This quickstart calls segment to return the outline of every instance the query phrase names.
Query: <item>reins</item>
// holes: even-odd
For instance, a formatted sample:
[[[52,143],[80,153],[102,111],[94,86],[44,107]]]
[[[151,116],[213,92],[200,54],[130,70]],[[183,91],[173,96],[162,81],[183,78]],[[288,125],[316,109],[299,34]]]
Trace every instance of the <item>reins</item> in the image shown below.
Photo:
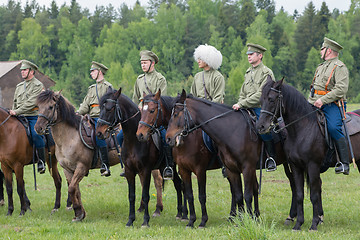
[[[143,121],[139,121],[139,124],[141,124],[149,128],[151,132],[150,132],[151,134],[155,132],[156,132],[159,127],[158,128],[157,124],[159,117],[160,114],[162,118],[162,116],[161,107],[159,101],[158,101],[151,99],[149,100],[144,100],[143,104],[144,103],[147,103],[152,102],[156,103],[158,107],[157,106],[158,110],[157,115],[155,120],[153,124],[154,125],[151,125]]]

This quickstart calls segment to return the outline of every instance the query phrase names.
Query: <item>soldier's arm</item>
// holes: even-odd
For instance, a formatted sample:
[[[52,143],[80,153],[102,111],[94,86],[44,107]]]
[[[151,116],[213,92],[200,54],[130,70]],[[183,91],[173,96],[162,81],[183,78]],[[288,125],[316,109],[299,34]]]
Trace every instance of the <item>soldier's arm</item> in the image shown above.
[[[222,103],[225,93],[225,81],[223,76],[221,74],[214,79],[214,87],[212,97],[213,95],[213,102]]]
[[[348,90],[349,80],[349,74],[347,68],[344,66],[338,66],[336,70],[334,72],[335,84],[331,91],[327,94],[323,96],[320,98],[324,105],[338,100],[345,97]]]
[[[43,85],[39,85],[41,84],[34,86],[34,87],[31,92],[32,93],[27,93],[28,98],[27,96],[26,102],[25,100],[18,109],[14,110],[16,113],[16,115],[20,115],[32,110],[32,109],[36,107],[36,102],[38,95],[42,92],[43,88]]]

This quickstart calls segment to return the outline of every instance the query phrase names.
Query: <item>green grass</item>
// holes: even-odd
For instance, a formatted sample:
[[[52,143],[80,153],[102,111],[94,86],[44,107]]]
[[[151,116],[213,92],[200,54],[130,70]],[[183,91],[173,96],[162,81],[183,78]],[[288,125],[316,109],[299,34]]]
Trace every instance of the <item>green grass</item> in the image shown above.
[[[346,109],[349,113],[349,111],[353,111],[359,109],[360,109],[360,103],[353,103],[349,104],[349,103],[345,106],[347,106],[347,109]]]
[[[305,221],[301,231],[295,233],[291,230],[293,226],[286,226],[282,224],[288,215],[290,203],[290,189],[282,167],[275,172],[269,173],[264,173],[260,201],[261,220],[255,221],[244,214],[241,221],[237,217],[232,224],[227,221],[230,208],[230,197],[229,184],[221,175],[220,170],[208,171],[207,204],[209,219],[206,229],[189,229],[185,227],[186,223],[175,219],[176,211],[176,195],[172,182],[167,182],[163,195],[164,210],[159,218],[150,218],[150,228],[140,228],[144,218],[142,213],[137,213],[134,227],[125,228],[128,217],[127,183],[125,179],[119,176],[120,166],[112,167],[112,176],[108,178],[101,177],[98,170],[92,170],[87,178],[81,182],[82,200],[87,213],[86,219],[79,223],[71,223],[74,213],[65,209],[67,190],[64,177],[63,182],[62,205],[59,211],[51,216],[50,212],[53,206],[55,194],[52,179],[49,174],[37,175],[38,185],[39,190],[35,192],[32,174],[32,167],[27,166],[25,172],[28,196],[32,203],[32,212],[27,212],[24,217],[19,217],[20,208],[19,199],[15,189],[14,194],[15,211],[12,216],[6,218],[7,204],[0,208],[0,239],[360,239],[359,225],[360,219],[359,214],[360,210],[359,201],[360,197],[359,184],[360,176],[357,170],[352,168],[349,176],[335,175],[333,169],[322,175],[323,185],[322,197],[325,215],[324,224],[320,225],[318,232],[309,232],[312,216],[312,208],[309,195],[306,191],[304,203]],[[197,217],[196,226],[200,223],[201,213],[200,206],[197,200],[197,180],[193,178]],[[155,190],[152,183],[150,194],[150,208],[151,214],[155,209]],[[141,189],[137,177],[136,205],[138,208],[141,193]]]

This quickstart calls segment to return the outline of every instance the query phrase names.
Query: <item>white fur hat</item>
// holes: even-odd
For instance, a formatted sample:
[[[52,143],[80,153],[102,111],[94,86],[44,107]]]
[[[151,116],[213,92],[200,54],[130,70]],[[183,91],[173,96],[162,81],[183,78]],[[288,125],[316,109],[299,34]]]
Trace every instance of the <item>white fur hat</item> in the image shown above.
[[[195,49],[194,54],[194,58],[196,62],[199,58],[200,59],[210,66],[210,67],[214,69],[218,69],[221,66],[222,62],[222,55],[220,51],[219,51],[214,47],[210,45],[204,44],[206,45],[200,45]]]

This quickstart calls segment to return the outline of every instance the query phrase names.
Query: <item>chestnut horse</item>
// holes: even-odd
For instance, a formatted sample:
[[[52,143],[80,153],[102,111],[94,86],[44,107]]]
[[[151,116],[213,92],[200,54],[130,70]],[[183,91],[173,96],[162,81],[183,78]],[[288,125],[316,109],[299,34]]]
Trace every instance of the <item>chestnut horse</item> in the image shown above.
[[[202,131],[198,129],[187,136],[173,148],[173,154],[174,160],[179,169],[180,174],[184,183],[186,199],[189,205],[190,217],[187,227],[193,227],[196,220],[196,216],[194,204],[194,200],[191,175],[192,171],[197,176],[199,196],[199,201],[201,205],[202,217],[199,228],[203,228],[208,220],[208,216],[206,206],[206,171],[208,170],[217,169],[223,167],[216,153],[210,152],[203,142]],[[144,97],[141,118],[136,135],[140,141],[148,141],[149,137],[163,125],[166,129],[170,119],[173,106],[178,99],[166,96],[161,96],[161,92],[160,90],[155,94],[150,94]]]
[[[162,174],[165,167],[165,164],[160,157],[160,153],[153,141],[141,142],[136,138],[136,133],[141,115],[137,105],[130,100],[127,96],[121,94],[121,88],[117,91],[111,91],[106,93],[100,100],[100,114],[96,131],[98,137],[103,138],[108,135],[108,131],[110,130],[120,123],[123,129],[124,139],[122,147],[122,157],[125,167],[125,176],[128,183],[129,195],[129,218],[126,226],[132,226],[135,219],[135,178],[136,174],[139,174],[143,185],[142,194],[142,199],[144,202],[144,220],[141,226],[149,226],[149,218],[150,220],[148,209],[150,179],[152,169],[159,169]],[[182,199],[182,182],[177,173],[175,171],[173,180],[177,195],[178,204],[177,209],[178,211],[177,218],[181,217],[183,212]]]
[[[291,86],[286,84],[282,80],[277,82],[269,81],[264,86],[261,97],[262,111],[259,119],[257,123],[257,129],[262,133],[269,132],[274,125],[273,121],[281,117],[286,125],[288,136],[284,143],[284,150],[289,158],[289,163],[294,176],[297,193],[297,220],[293,230],[300,230],[304,220],[303,199],[304,201],[304,178],[306,174],[309,180],[310,192],[310,199],[313,206],[313,213],[312,224],[309,230],[317,230],[317,226],[322,220],[323,211],[321,197],[321,184],[320,171],[323,162],[326,158],[328,147],[324,136],[319,126],[316,113],[319,109],[310,104],[301,93]],[[355,131],[351,136],[352,147],[354,150],[354,155],[358,167],[360,163],[360,149],[359,145],[360,139],[360,133]],[[359,109],[352,116],[352,118],[359,118]]]
[[[13,199],[13,173],[15,173],[17,184],[17,192],[20,198],[21,208],[20,215],[24,215],[27,210],[30,210],[30,202],[26,194],[25,187],[25,183],[23,178],[24,172],[24,166],[32,164],[33,154],[33,147],[31,146],[27,136],[25,128],[21,122],[15,117],[10,115],[7,109],[0,108],[0,156],[1,168],[4,174],[5,182],[8,198],[8,210],[7,215],[12,215],[14,210]],[[54,154],[55,148],[53,145],[51,148],[51,166],[50,166],[48,154],[46,154],[46,161],[51,172],[52,178],[53,178],[56,190],[55,204],[52,212],[56,211],[60,208],[61,188],[61,177],[58,171],[57,162]]]
[[[257,161],[260,159],[262,142],[256,131],[250,122],[250,117],[248,112],[243,109],[236,111],[225,105],[211,102],[189,95],[187,98],[185,90],[183,90],[180,98],[174,106],[167,130],[166,139],[169,144],[173,144],[180,138],[199,128],[203,129],[211,138],[216,144],[219,150],[221,159],[226,168],[226,172],[229,180],[232,197],[230,216],[235,216],[237,212],[237,207],[242,213],[244,210],[244,197],[248,212],[252,215],[252,200],[254,199],[255,217],[260,215],[258,204],[258,184],[256,174]],[[292,176],[287,164],[286,159],[280,143],[276,144],[277,157],[275,159],[278,164],[284,163],[284,169],[287,176],[289,178],[292,191],[292,201],[290,210],[290,214],[285,223],[287,223],[296,217],[295,192]],[[243,195],[241,176],[241,172],[243,174],[245,190]]]

